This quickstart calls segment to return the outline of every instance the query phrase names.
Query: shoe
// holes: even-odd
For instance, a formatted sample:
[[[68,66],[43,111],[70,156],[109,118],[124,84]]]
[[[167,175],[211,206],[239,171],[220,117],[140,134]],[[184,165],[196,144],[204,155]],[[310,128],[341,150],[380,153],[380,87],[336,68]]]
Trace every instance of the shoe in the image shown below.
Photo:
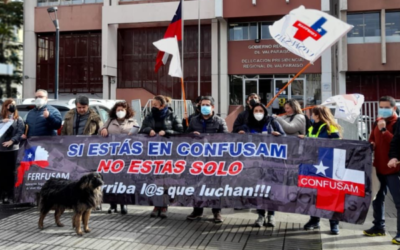
[[[400,233],[397,233],[395,237],[392,239],[392,243],[398,245],[400,245]]]
[[[259,214],[257,219],[254,224],[254,227],[261,227],[263,226],[265,222],[265,218],[264,216]]]
[[[127,214],[127,206],[122,204],[120,205],[121,209],[121,214],[123,215]]]
[[[385,231],[386,230],[382,228],[378,228],[374,226],[373,227],[367,230],[364,230],[363,233],[365,236],[375,237],[373,236],[384,236],[386,235]]]
[[[275,227],[275,222],[274,215],[267,215],[267,222],[265,224],[266,227]]]
[[[222,223],[223,221],[222,217],[220,212],[216,212],[218,213],[214,213],[214,222],[217,223]]]
[[[158,207],[154,207],[153,211],[151,212],[150,217],[152,217],[153,218],[158,216],[160,211]]]
[[[117,212],[117,205],[112,203],[110,205],[110,209],[109,207],[108,212],[110,214],[111,214],[113,209],[116,214]]]
[[[330,226],[330,230],[331,234],[336,235],[340,234],[339,233],[339,224],[337,223],[331,223]]]
[[[168,208],[165,207],[161,208],[160,216],[162,220],[163,219],[167,218],[167,209]]]
[[[195,208],[192,213],[185,218],[188,220],[196,220],[202,218],[203,215],[197,211],[196,210]]]
[[[304,225],[304,230],[309,230],[318,229],[320,228],[319,223],[319,218],[317,219],[313,218],[309,218],[311,219]]]
[[[4,198],[3,199],[2,204],[10,204],[10,200],[6,197]]]

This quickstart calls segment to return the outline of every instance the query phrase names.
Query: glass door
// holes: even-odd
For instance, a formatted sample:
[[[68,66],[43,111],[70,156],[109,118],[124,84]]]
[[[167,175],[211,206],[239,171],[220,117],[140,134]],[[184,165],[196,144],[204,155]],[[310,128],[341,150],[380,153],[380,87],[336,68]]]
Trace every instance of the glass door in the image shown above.
[[[248,95],[252,93],[257,93],[257,95],[259,91],[258,86],[258,79],[243,79],[243,93],[245,93],[243,96],[243,104],[245,107],[247,103],[246,102]]]
[[[286,101],[291,98],[291,85],[289,85],[274,101],[271,106],[272,106],[272,112],[275,114],[280,114],[284,112],[283,106]],[[289,79],[275,79],[274,82],[274,89],[273,87],[274,92],[272,98],[288,83]]]
[[[299,79],[300,80],[296,79],[291,84],[291,99],[296,99],[299,103],[302,109],[306,107],[307,102],[306,101],[306,96],[305,92],[306,92],[305,84],[305,80]]]
[[[283,106],[285,102],[289,99],[296,99],[299,103],[301,107],[301,108],[305,108],[306,104],[305,85],[305,80],[303,79],[296,79],[279,95],[277,99],[279,98],[279,102],[276,101],[274,107],[272,108],[277,108],[277,103],[279,103],[281,109],[283,109]],[[289,81],[291,79],[275,79],[274,82],[274,88],[275,92],[274,95],[278,93]]]

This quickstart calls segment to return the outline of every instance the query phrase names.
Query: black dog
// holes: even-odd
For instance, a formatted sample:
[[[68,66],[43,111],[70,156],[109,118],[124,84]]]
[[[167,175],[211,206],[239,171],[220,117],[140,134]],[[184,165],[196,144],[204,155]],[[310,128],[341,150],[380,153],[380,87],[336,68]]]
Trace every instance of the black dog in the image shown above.
[[[65,209],[72,209],[74,212],[72,224],[75,228],[78,235],[82,235],[81,226],[80,222],[82,221],[84,225],[84,232],[90,232],[88,224],[92,208],[95,208],[102,203],[102,194],[101,187],[104,183],[100,174],[96,173],[92,173],[83,176],[79,181],[73,181],[64,179],[54,178],[49,179],[43,186],[40,192],[40,204],[39,202],[40,218],[38,223],[40,229],[43,229],[43,222],[45,217],[50,210],[55,210],[55,223],[60,227],[65,226],[60,222],[60,218]]]

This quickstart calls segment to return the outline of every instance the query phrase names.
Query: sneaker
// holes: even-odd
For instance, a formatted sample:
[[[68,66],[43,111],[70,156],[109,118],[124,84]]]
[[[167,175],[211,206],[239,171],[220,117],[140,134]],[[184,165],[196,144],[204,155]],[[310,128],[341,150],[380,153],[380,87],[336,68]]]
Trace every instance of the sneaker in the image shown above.
[[[217,223],[222,223],[223,221],[222,217],[220,212],[216,213],[214,213],[214,222]]]
[[[266,227],[275,227],[275,222],[274,215],[267,215],[267,222],[265,224]]]
[[[152,217],[153,218],[158,216],[160,211],[158,207],[154,207],[153,211],[151,212],[150,217]]]
[[[336,235],[340,234],[339,233],[339,224],[337,223],[331,223],[330,226],[330,230],[331,234]]]
[[[161,208],[160,216],[162,220],[163,219],[167,218],[167,208],[165,207],[163,208]]]
[[[194,209],[192,213],[191,214],[187,216],[187,220],[196,220],[202,218],[202,214],[199,213]]]
[[[400,233],[397,233],[395,237],[392,239],[392,243],[398,245],[400,245]]]
[[[258,217],[259,218],[255,221],[254,226],[255,227],[261,227],[263,226],[265,222],[265,218],[264,216],[259,214]]]
[[[318,220],[314,218],[310,218],[310,219],[304,226],[304,230],[309,230],[318,229],[320,228],[319,223],[319,218]]]
[[[127,206],[122,204],[120,205],[121,209],[121,214],[124,215],[128,213],[127,210]]]
[[[373,236],[384,236],[386,235],[385,231],[386,230],[382,228],[378,228],[374,226],[373,227],[367,230],[364,230],[363,233],[365,236],[375,237]]]

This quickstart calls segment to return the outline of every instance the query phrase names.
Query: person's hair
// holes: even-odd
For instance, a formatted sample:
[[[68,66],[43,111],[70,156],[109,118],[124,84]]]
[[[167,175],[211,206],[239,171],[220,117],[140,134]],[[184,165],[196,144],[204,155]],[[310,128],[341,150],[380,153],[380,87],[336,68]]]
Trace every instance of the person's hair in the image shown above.
[[[15,101],[11,98],[10,98],[6,100],[5,100],[2,105],[2,108],[1,113],[2,119],[6,119],[8,118],[7,113],[8,112],[7,107],[8,105],[13,103]],[[15,120],[18,119],[18,112],[15,106],[14,118],[13,116],[14,121]]]
[[[156,96],[152,99],[159,101],[162,107],[163,106],[167,106],[172,103],[172,99],[169,97],[161,95],[158,95]]]
[[[379,100],[379,102],[390,102],[390,106],[393,107],[397,106],[396,105],[396,102],[394,98],[390,96],[382,96]]]
[[[201,101],[202,97],[203,96],[198,96],[195,100],[196,105],[197,104]]]
[[[326,123],[328,133],[330,134],[333,131],[330,131],[330,126],[333,126],[337,128],[339,132],[340,137],[341,136],[342,130],[341,126],[336,122],[334,117],[331,112],[329,108],[325,106],[319,105],[312,109],[312,112],[313,114],[318,116],[320,120],[324,123]]]
[[[247,97],[246,101],[249,101],[250,98],[254,96],[257,96],[258,100],[259,98],[259,97],[257,93],[250,93]]]
[[[38,89],[36,92],[36,93],[39,92],[43,92],[46,96],[47,97],[48,97],[48,93],[47,90],[42,89]]]
[[[265,116],[268,116],[268,111],[266,107],[261,103],[256,103],[253,107],[252,112],[254,115],[254,111],[256,107],[260,106],[264,111]]]
[[[283,105],[289,105],[292,109],[295,115],[296,114],[302,114],[301,107],[298,101],[294,99],[290,99]]]
[[[214,98],[211,96],[202,96],[200,102],[202,103],[203,100],[207,100],[211,102],[210,103],[213,107],[214,105]]]
[[[79,104],[78,103],[82,105],[89,105],[89,98],[85,96],[78,96],[75,100],[75,105]]]
[[[110,111],[109,113],[109,117],[112,119],[117,119],[116,111],[118,107],[124,107],[122,108],[126,109],[126,114],[125,119],[127,119],[132,118],[135,114],[135,112],[127,102],[117,102]]]

